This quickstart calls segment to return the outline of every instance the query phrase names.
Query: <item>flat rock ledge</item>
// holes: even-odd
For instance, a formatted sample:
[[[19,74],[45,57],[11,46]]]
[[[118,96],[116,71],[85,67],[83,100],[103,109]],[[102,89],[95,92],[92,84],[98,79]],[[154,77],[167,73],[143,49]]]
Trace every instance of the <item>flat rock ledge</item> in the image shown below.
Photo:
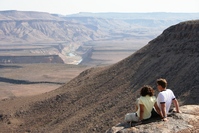
[[[143,121],[142,124],[137,125],[134,123],[131,125],[128,123],[123,122],[116,125],[106,131],[106,133],[199,133],[199,105],[185,105],[180,107],[180,111],[183,113],[171,113],[168,117],[169,121],[165,122],[163,121],[159,118],[151,118],[148,120]]]

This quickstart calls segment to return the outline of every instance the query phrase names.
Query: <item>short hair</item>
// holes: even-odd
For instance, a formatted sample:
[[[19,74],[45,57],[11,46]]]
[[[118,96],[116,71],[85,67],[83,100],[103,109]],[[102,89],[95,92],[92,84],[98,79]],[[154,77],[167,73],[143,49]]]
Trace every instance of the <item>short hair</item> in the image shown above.
[[[158,81],[156,81],[158,85],[163,86],[161,87],[165,88],[167,87],[167,83],[166,79],[160,78],[158,79],[156,80]]]
[[[147,85],[145,85],[141,88],[140,95],[143,96],[147,96],[145,95],[154,96],[154,90],[151,86]]]

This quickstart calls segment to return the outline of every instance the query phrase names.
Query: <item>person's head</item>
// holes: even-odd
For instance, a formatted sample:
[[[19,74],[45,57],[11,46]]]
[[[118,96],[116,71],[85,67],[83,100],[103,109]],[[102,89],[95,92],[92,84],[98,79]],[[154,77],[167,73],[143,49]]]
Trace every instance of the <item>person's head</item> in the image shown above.
[[[152,87],[148,85],[144,85],[141,89],[140,94],[142,96],[147,96],[145,95],[154,96],[154,91]]]
[[[157,78],[156,84],[157,82],[157,86],[159,90],[163,90],[166,89],[167,85],[167,83],[166,79],[160,78],[158,80]]]

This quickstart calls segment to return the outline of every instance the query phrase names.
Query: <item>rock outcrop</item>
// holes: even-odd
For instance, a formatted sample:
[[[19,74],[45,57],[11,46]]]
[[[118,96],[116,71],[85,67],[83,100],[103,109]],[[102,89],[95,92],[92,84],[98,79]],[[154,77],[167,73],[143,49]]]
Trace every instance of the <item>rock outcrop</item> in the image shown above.
[[[171,113],[169,116],[169,121],[165,122],[160,119],[156,118],[151,118],[148,120],[143,121],[143,123],[138,125],[139,124],[133,123],[131,127],[129,123],[122,122],[124,123],[120,123],[107,130],[106,133],[198,133],[199,131],[199,105],[184,105],[186,106],[181,106],[180,109],[183,112],[181,113]]]

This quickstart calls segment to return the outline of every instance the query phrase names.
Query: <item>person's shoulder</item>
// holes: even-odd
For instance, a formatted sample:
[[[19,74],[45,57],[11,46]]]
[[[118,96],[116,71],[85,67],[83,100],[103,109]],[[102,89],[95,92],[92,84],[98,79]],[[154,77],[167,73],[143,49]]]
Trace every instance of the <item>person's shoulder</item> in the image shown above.
[[[149,96],[140,96],[139,100],[145,100],[149,99]]]
[[[166,89],[166,91],[170,92],[174,92],[170,89]]]
[[[146,96],[142,98],[145,100],[156,100],[156,96]]]
[[[152,96],[152,98],[156,99],[156,96]]]
[[[163,95],[165,91],[162,91],[157,94],[159,95]]]
[[[151,96],[152,99],[155,100],[156,100],[156,97],[155,96]]]
[[[158,93],[158,97],[156,98],[165,97],[166,93],[165,92],[167,91],[163,91]]]
[[[140,100],[146,98],[144,96],[140,96],[139,99]]]

